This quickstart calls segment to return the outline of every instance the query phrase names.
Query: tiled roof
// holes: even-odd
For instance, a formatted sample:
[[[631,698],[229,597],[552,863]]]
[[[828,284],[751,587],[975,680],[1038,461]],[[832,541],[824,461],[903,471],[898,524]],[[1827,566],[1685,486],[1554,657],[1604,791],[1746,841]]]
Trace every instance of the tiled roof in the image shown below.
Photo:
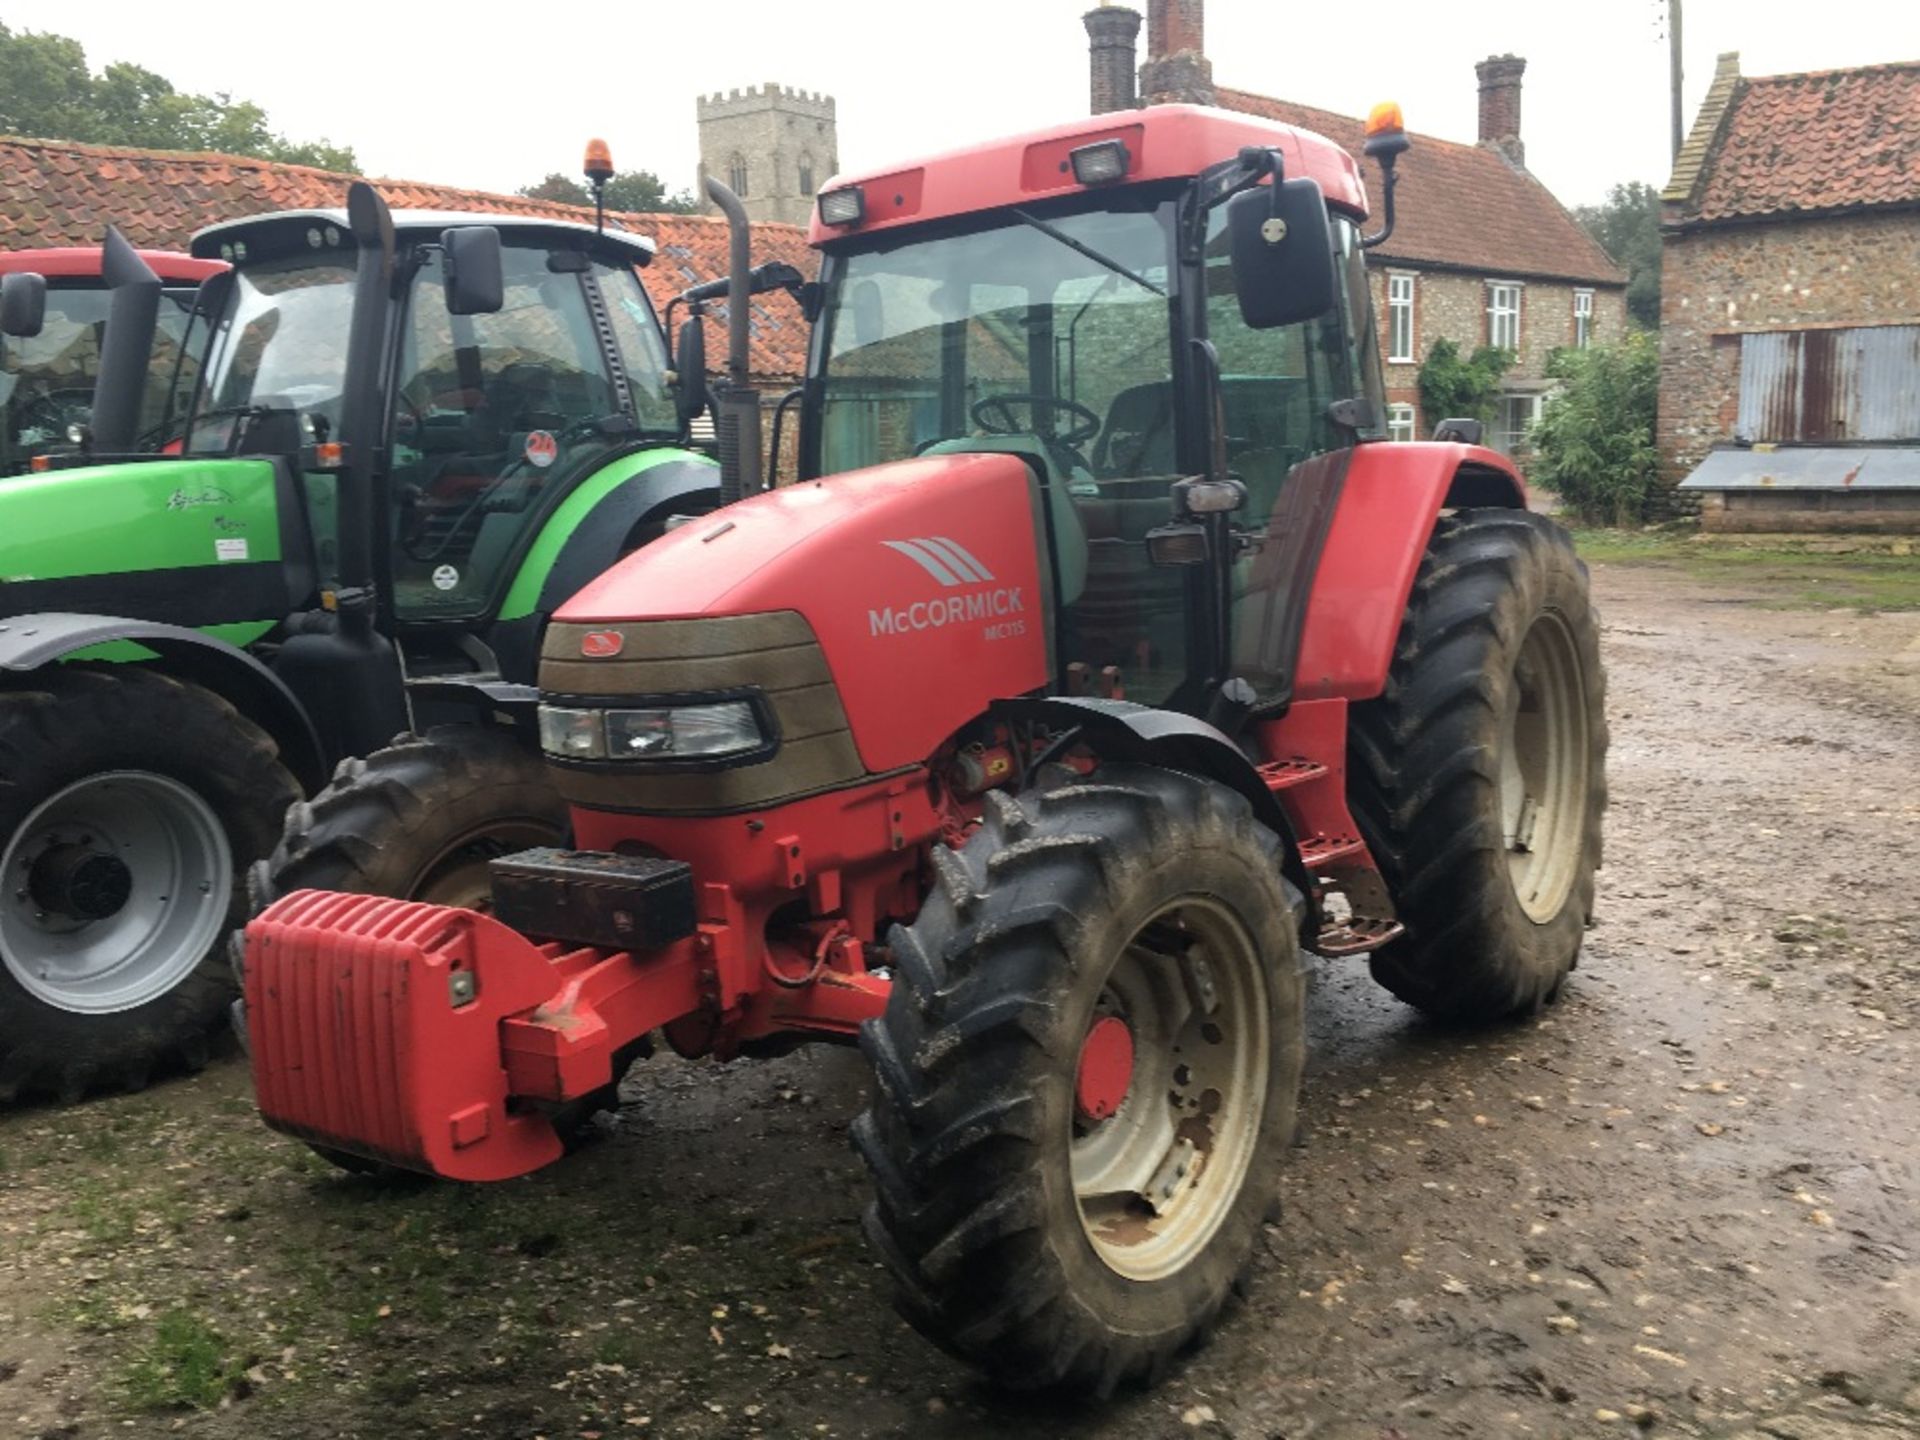
[[[1920,61],[1849,69],[1748,78],[1738,81],[1716,143],[1711,145],[1689,197],[1683,199],[1685,218],[1706,221],[1920,202]]]
[[[1540,182],[1496,150],[1412,133],[1414,148],[1400,160],[1396,197],[1397,221],[1394,237],[1371,253],[1375,261],[1447,265],[1483,274],[1550,278],[1602,285],[1625,285],[1626,276]],[[1379,220],[1378,171],[1364,156],[1364,124],[1359,118],[1224,87],[1215,89],[1215,104],[1320,133],[1361,159]]]
[[[278,210],[343,206],[349,175],[250,158],[80,145],[65,142],[0,138],[0,249],[98,244],[111,221],[137,246],[184,250],[192,233],[213,221]],[[658,309],[690,284],[720,276],[727,268],[728,233],[719,217],[608,212],[610,224],[655,238],[658,248],[654,262],[640,272]],[[592,222],[591,209],[408,180],[373,181],[394,209],[485,211]],[[804,370],[808,326],[789,297],[771,293],[753,302],[753,373],[762,381],[796,379]],[[753,232],[755,261],[783,259],[811,277],[817,262],[801,227],[757,222]],[[721,366],[725,352],[724,305],[710,310],[707,352],[711,365]]]

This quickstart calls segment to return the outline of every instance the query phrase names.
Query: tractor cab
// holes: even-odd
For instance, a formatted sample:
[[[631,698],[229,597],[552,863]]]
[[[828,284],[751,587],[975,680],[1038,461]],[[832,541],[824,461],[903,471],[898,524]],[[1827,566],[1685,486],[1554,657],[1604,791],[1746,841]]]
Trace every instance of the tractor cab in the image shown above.
[[[1301,541],[1273,531],[1293,491],[1338,487],[1339,454],[1357,442],[1384,438],[1385,406],[1363,257],[1364,192],[1353,159],[1327,141],[1215,111],[1164,106],[1103,130],[1083,125],[826,191],[816,225],[824,303],[810,369],[806,434],[810,474],[831,474],[930,452],[1015,446],[1034,461],[1051,520],[1057,625],[1056,686],[1197,709],[1203,682],[1246,678],[1264,701],[1285,701],[1299,603],[1274,593],[1282,553]],[[1282,284],[1326,297],[1280,323],[1249,323],[1241,292],[1273,278],[1238,265],[1228,202],[1237,193],[1267,221],[1277,171],[1283,190],[1312,188],[1311,219],[1292,236]],[[1228,626],[1206,621],[1218,584],[1170,527],[1183,521],[1175,481],[1203,475],[1235,483],[1233,530]],[[965,175],[1019,175],[1018,201],[987,209],[960,209]]]
[[[305,455],[304,487],[322,583],[338,570],[337,468],[348,446],[366,447],[381,459],[374,476],[377,543],[394,618],[401,624],[469,621],[496,612],[518,564],[556,506],[582,480],[625,451],[678,440],[682,429],[667,383],[661,332],[635,268],[650,263],[654,247],[647,238],[575,223],[489,215],[402,211],[392,214],[393,302],[361,355],[350,342],[360,254],[345,212],[312,210],[216,225],[195,237],[195,253],[229,260],[235,268],[200,307],[211,334],[186,436],[188,455]],[[348,435],[347,395],[357,364],[387,378],[362,434]],[[475,243],[466,276],[453,276],[455,246],[465,236]]]
[[[113,292],[102,276],[100,249],[73,247],[0,253],[0,275],[36,274],[44,278],[44,308],[32,333],[8,336],[0,345],[0,476],[25,472],[36,457],[69,451],[72,431],[90,424]],[[225,269],[220,263],[169,252],[141,251],[139,257],[162,284],[151,359],[139,386],[136,447],[156,451],[178,438],[170,411],[170,398],[181,385],[191,388],[198,360],[183,347],[199,282]]]

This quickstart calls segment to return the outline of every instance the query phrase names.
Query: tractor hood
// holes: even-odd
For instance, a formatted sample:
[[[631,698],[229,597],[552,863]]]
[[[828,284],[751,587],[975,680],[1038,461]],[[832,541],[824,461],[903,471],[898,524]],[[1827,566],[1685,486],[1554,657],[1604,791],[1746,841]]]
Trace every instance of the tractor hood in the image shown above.
[[[867,771],[879,772],[922,761],[965,719],[984,710],[992,699],[1033,691],[1047,684],[1047,610],[1039,555],[1037,487],[1027,463],[1007,454],[963,454],[902,461],[764,493],[682,526],[613,567],[561,608],[549,636],[545,658],[577,673],[601,657],[613,664],[647,622],[797,612],[819,643]],[[612,629],[621,643],[588,637]]]
[[[0,481],[0,616],[46,611],[81,611],[191,625],[282,619],[289,608],[288,577],[283,571],[283,482],[269,459],[167,459],[62,469]]]

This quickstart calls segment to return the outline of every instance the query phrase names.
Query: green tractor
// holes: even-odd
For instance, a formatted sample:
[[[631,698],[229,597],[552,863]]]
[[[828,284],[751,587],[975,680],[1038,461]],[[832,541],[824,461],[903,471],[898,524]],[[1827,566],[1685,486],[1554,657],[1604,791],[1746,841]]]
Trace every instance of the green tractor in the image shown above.
[[[0,484],[0,1099],[28,1090],[71,1100],[101,1085],[139,1086],[159,1068],[201,1062],[234,994],[224,943],[248,912],[247,871],[279,846],[332,855],[343,885],[459,904],[484,898],[490,857],[563,837],[567,820],[530,740],[535,663],[549,612],[623,554],[720,501],[717,464],[689,448],[690,423],[706,402],[704,359],[687,349],[687,383],[675,384],[662,327],[635,270],[653,258],[650,240],[592,225],[503,215],[391,212],[370,185],[353,184],[345,210],[280,213],[217,224],[194,237],[192,254],[232,267],[202,283],[183,348],[192,358],[177,455],[125,455],[108,436],[78,436],[85,452]],[[359,810],[333,814],[331,777],[353,776]],[[140,386],[144,354],[100,387]]]

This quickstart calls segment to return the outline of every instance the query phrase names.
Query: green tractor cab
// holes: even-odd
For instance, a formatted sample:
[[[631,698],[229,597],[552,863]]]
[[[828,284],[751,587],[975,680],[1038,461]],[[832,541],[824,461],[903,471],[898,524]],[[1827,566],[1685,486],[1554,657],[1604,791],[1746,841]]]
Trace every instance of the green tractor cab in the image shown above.
[[[71,1097],[201,1052],[232,998],[223,937],[247,914],[247,868],[273,850],[289,803],[319,794],[336,768],[408,731],[453,748],[473,783],[460,803],[431,803],[446,834],[416,874],[383,884],[454,899],[495,846],[563,835],[566,816],[522,739],[545,617],[577,587],[684,515],[718,504],[717,464],[690,449],[661,327],[636,271],[653,257],[647,238],[563,221],[389,210],[370,186],[354,185],[347,209],[282,213],[222,223],[194,237],[192,255],[216,272],[199,287],[178,340],[177,452],[53,456],[0,488],[0,1094],[45,1089]]]

